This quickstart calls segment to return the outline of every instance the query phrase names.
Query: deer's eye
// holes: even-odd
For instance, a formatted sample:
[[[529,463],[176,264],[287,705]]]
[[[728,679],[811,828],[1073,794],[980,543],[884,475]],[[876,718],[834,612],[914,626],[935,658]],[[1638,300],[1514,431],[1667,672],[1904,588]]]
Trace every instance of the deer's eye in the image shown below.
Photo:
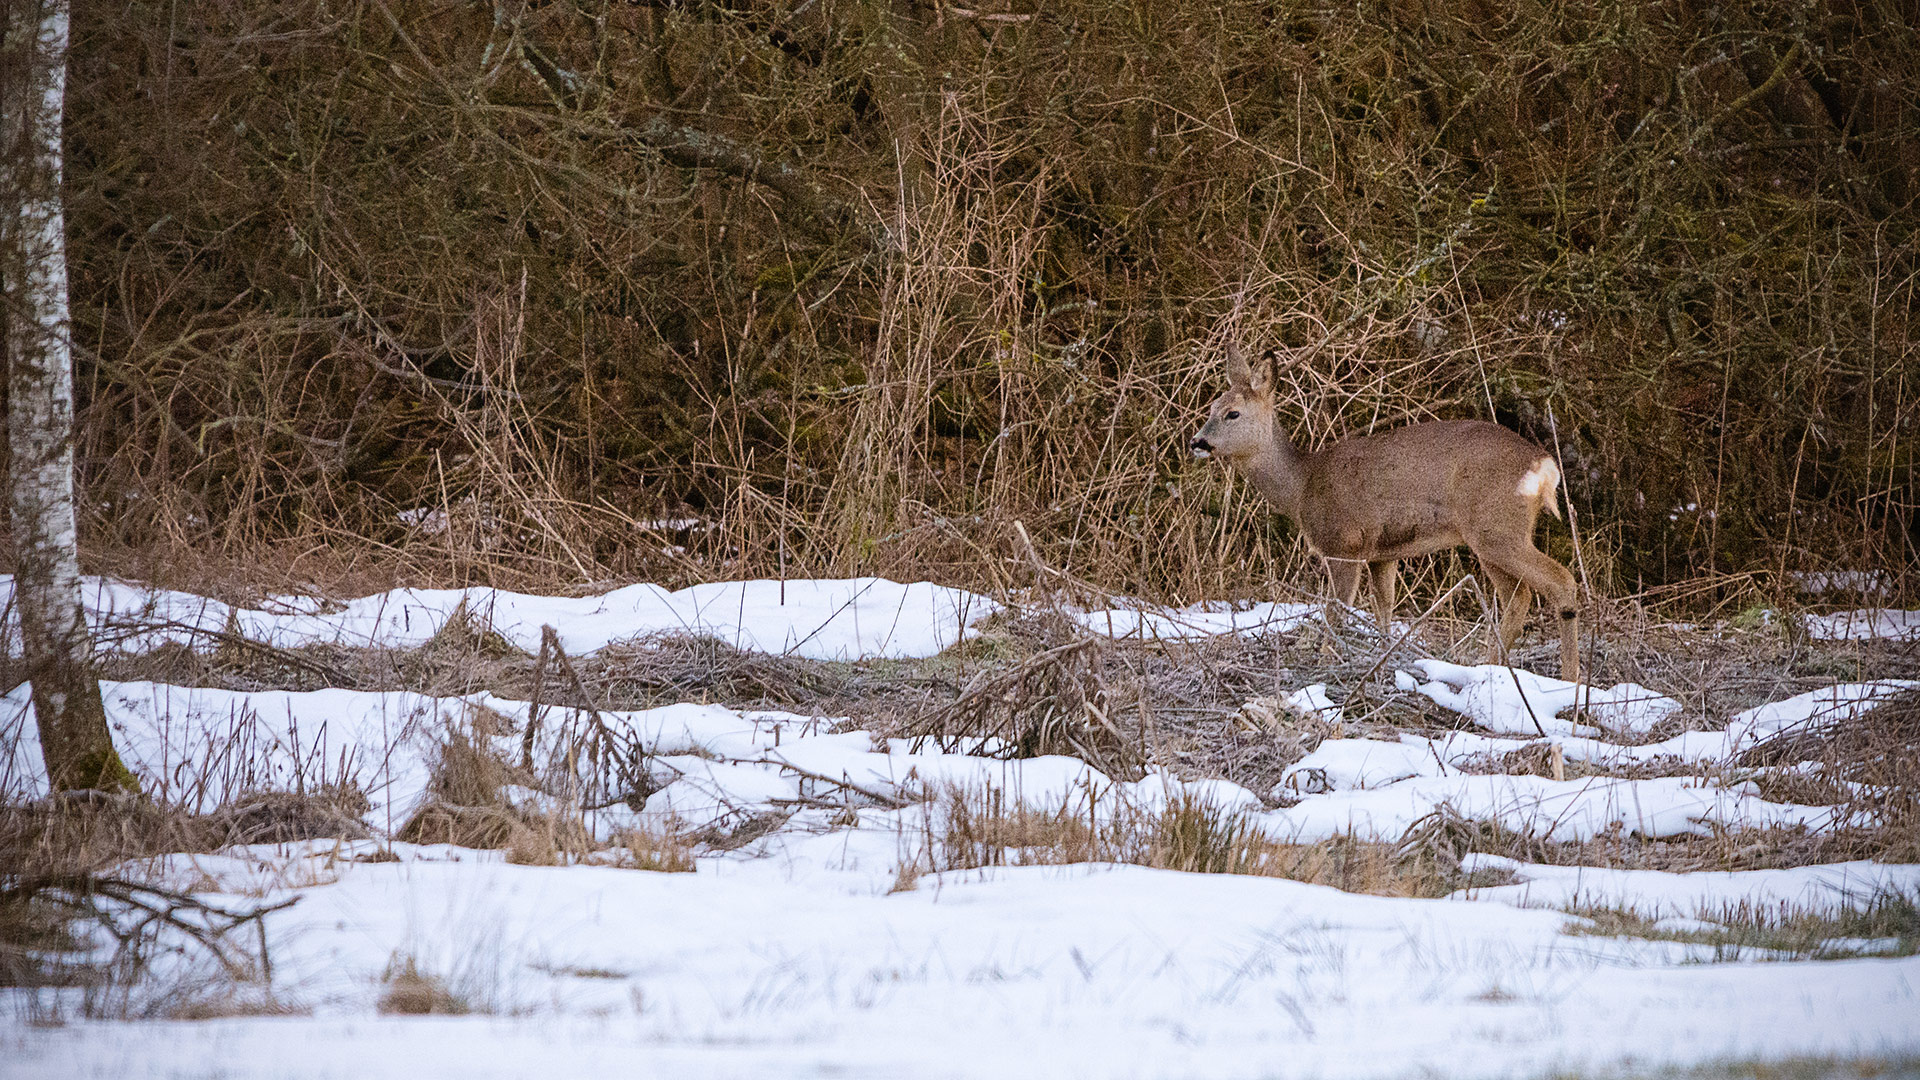
[[[1241,413],[1237,410],[1230,410],[1224,414],[1224,419],[1231,420],[1238,419]]]

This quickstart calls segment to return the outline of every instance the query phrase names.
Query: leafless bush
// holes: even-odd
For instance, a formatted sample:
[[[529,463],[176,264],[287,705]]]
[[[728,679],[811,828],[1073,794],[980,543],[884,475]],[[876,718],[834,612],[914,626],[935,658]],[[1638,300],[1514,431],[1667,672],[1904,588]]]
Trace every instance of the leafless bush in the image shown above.
[[[1813,773],[1792,773],[1803,785],[1820,789],[1821,801],[1845,805],[1860,834],[1880,837],[1885,846],[1878,856],[1902,862],[1920,859],[1920,753],[1920,691],[1909,690],[1891,696],[1875,707],[1841,721],[1801,725],[1773,737],[1743,754],[1739,764],[1753,766],[1789,766],[1807,762],[1817,767]]]
[[[880,571],[999,588],[1007,525],[1023,520],[1048,562],[1127,594],[1192,599],[1283,587],[1304,568],[1288,533],[1227,479],[1183,464],[1181,448],[1228,337],[1289,350],[1283,386],[1307,442],[1432,415],[1494,417],[1559,452],[1581,526],[1580,569],[1595,590],[1619,594],[1709,574],[1707,600],[1793,570],[1885,565],[1896,597],[1914,589],[1914,343],[1920,107],[1909,31],[1885,9],[1845,3],[1516,9],[1499,17],[1443,5],[1051,5],[1015,22],[965,18],[943,4],[338,5],[244,1],[193,8],[78,3],[70,108],[70,221],[89,531],[103,560],[146,576],[283,575],[287,580],[539,583]]]
[[[274,993],[272,964],[263,919],[296,901],[237,906],[184,892],[149,872],[141,856],[164,850],[190,850],[221,837],[233,837],[233,820],[203,821],[121,797],[61,805],[9,806],[0,811],[0,938],[0,986],[29,988],[21,1000],[34,1020],[57,1021],[72,1013],[92,1017],[189,1018],[288,1011]],[[260,825],[256,810],[250,817],[250,830]]]

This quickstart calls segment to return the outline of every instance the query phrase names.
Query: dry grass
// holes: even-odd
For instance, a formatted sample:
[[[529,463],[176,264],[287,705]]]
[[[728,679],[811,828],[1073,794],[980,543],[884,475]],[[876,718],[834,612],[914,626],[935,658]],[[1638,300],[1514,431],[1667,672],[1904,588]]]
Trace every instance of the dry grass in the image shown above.
[[[384,988],[377,1002],[378,1012],[387,1015],[465,1015],[474,1011],[470,1004],[450,991],[444,979],[421,970],[416,957],[395,955],[382,977]]]
[[[147,858],[170,852],[212,851],[237,844],[286,842],[328,836],[365,836],[357,793],[327,791],[305,796],[274,793],[245,794],[207,814],[191,814],[131,798],[81,796],[32,804],[0,803],[0,986],[32,988],[22,1000],[31,1021],[62,1023],[70,1010],[87,1017],[202,1018],[223,1015],[275,1015],[289,1011],[264,977],[271,964],[250,916],[177,891],[154,874]],[[152,959],[170,957],[168,981],[157,985],[145,977]]]
[[[1780,734],[1741,756],[1740,765],[1783,767],[1812,765],[1813,773],[1785,773],[1800,790],[1847,805],[1859,820],[1873,823],[1860,831],[1881,837],[1877,856],[1895,861],[1920,861],[1920,746],[1920,691],[1910,690],[1889,697],[1874,708],[1844,722],[1806,726]]]
[[[896,889],[909,887],[920,872],[964,870],[993,866],[1060,865],[1103,862],[1132,864],[1176,871],[1274,877],[1375,895],[1437,897],[1462,886],[1457,860],[1451,866],[1410,853],[1408,847],[1339,838],[1308,844],[1272,841],[1245,816],[1205,803],[1178,798],[1162,810],[1105,807],[1091,815],[1083,799],[1052,809],[1037,808],[997,790],[946,792],[933,811],[934,830],[926,860],[904,868]]]
[[[618,867],[669,873],[690,873],[696,869],[694,848],[690,842],[665,829],[651,830],[628,830],[617,833],[604,857],[594,861]]]
[[[0,851],[10,866],[39,868],[50,873],[92,873],[124,861],[165,853],[212,851],[241,844],[276,844],[328,838],[358,839],[368,834],[362,818],[368,803],[358,790],[324,788],[304,794],[281,792],[239,792],[223,805],[204,813],[193,813],[138,799],[83,799],[0,805]]]
[[[0,987],[26,988],[15,1000],[33,1023],[61,1023],[70,1011],[89,1018],[203,1018],[228,1015],[281,1015],[291,1010],[274,992],[262,918],[291,901],[251,906],[193,895],[156,876],[141,856],[180,850],[207,850],[257,834],[266,812],[258,799],[241,816],[249,827],[236,831],[233,817],[170,814],[128,797],[0,808]],[[337,808],[289,810],[286,799],[268,801],[279,824],[339,821]],[[150,978],[156,962],[164,962],[165,979]]]
[[[1571,928],[1573,933],[1600,936],[1627,936],[1705,946],[1714,962],[1765,960],[1815,960],[1911,956],[1920,951],[1920,897],[1892,890],[1853,898],[1845,908],[1831,910],[1750,904],[1724,905],[1700,910],[1686,926],[1648,917],[1628,907],[1608,908],[1577,907],[1568,910],[1586,921]]]
[[[1752,1060],[1726,1060],[1684,1067],[1640,1067],[1574,1072],[1559,1070],[1541,1075],[1543,1080],[1907,1080],[1920,1074],[1920,1058],[1864,1055],[1844,1058],[1822,1057],[1771,1058]]]
[[[547,795],[534,772],[506,760],[495,737],[514,733],[496,713],[478,708],[469,710],[465,725],[451,725],[436,743],[439,755],[433,765],[426,800],[396,832],[394,838],[405,842],[506,850],[510,862],[532,865],[562,865],[579,861],[596,848],[577,799]]]
[[[1747,572],[1784,600],[1786,571],[1880,566],[1912,596],[1914,358],[1916,77],[1906,28],[1873,5],[1516,7],[1497,16],[1439,5],[1335,5],[1277,15],[1262,3],[1058,4],[1030,21],[992,26],[932,9],[764,1],[721,8],[461,8],[401,2],[378,11],[246,1],[197,10],[80,2],[69,93],[69,205],[88,534],[99,566],[182,584],[276,577],[344,590],[402,583],[526,585],[869,571],[1000,588],[1013,521],[1023,521],[1049,563],[1124,593],[1188,600],[1305,585],[1305,560],[1248,493],[1180,454],[1228,336],[1289,349],[1288,411],[1305,443],[1430,415],[1494,417],[1558,449],[1582,523],[1580,567],[1597,593],[1617,594],[1711,575],[1710,600],[1744,588]]]

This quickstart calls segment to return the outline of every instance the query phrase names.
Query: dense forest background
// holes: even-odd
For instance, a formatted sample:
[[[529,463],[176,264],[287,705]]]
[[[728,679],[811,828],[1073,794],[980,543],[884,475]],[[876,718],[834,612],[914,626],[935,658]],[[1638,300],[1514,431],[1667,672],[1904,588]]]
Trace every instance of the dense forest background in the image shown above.
[[[799,0],[734,3],[75,0],[66,176],[88,552],[106,565],[195,553],[308,572],[378,560],[425,582],[503,584],[866,573],[999,585],[1021,521],[1047,562],[1111,589],[1186,601],[1312,582],[1287,526],[1183,447],[1222,377],[1222,345],[1272,350],[1303,444],[1433,416],[1498,418],[1562,454],[1579,532],[1545,540],[1596,589],[1616,595],[1714,576],[1884,566],[1909,594],[1920,576],[1920,497],[1913,482],[1920,359],[1910,332],[1920,268],[1920,41],[1913,2],[1202,2]]]

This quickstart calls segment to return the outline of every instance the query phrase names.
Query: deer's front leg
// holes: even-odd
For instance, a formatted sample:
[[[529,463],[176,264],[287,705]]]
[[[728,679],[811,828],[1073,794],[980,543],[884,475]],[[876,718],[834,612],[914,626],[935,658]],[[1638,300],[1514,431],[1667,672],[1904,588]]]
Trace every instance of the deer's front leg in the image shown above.
[[[1392,616],[1396,605],[1397,581],[1397,560],[1381,560],[1369,563],[1369,578],[1379,628],[1383,638],[1390,636]]]
[[[1363,560],[1332,557],[1325,558],[1330,584],[1330,598],[1327,608],[1327,621],[1330,628],[1338,629],[1344,625],[1344,608],[1353,602],[1357,593],[1361,571],[1366,564]]]

